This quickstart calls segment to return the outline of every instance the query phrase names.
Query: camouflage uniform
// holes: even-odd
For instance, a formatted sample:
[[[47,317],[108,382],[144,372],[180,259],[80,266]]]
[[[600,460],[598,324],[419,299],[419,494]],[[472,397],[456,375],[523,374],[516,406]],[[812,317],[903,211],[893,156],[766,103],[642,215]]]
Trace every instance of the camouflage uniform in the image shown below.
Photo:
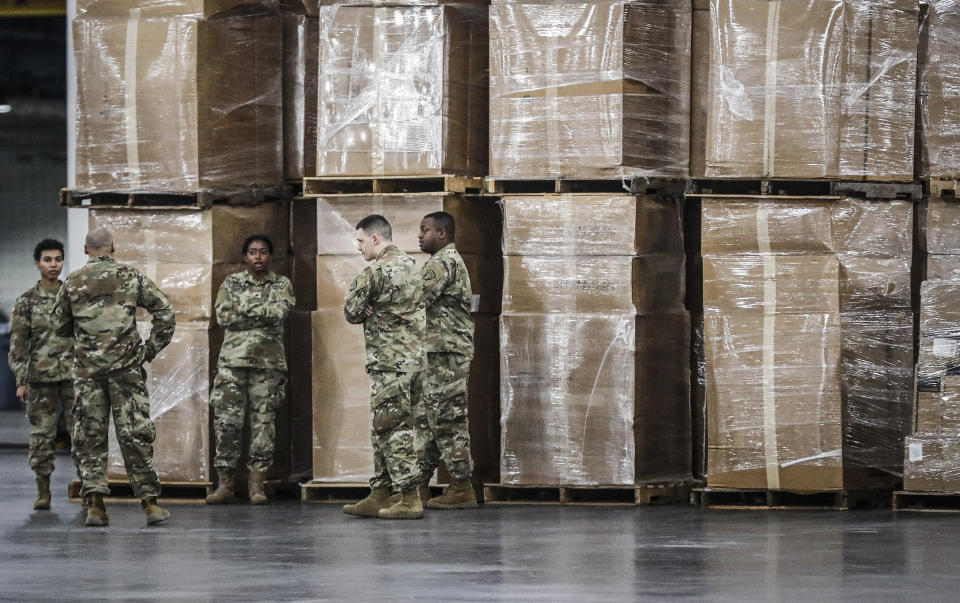
[[[51,322],[56,292],[45,289],[39,283],[16,299],[11,323],[9,362],[15,374],[17,386],[27,386],[26,414],[30,424],[28,461],[31,468],[38,476],[47,477],[53,472],[58,418],[58,402],[62,403],[67,429],[72,432],[74,425],[74,391],[72,379],[72,338],[55,335]]]
[[[276,413],[285,397],[287,367],[283,343],[283,323],[295,303],[292,286],[288,278],[270,272],[264,280],[258,281],[245,270],[228,276],[219,290],[215,306],[217,321],[225,330],[225,338],[221,348],[210,402],[214,416],[214,430],[216,435],[215,468],[221,471],[235,471],[241,451],[241,433],[246,413],[250,412],[250,440],[248,469],[265,473],[273,463]]]
[[[420,389],[420,374],[426,361],[423,343],[425,316],[422,301],[422,285],[414,259],[390,244],[354,280],[345,298],[345,316],[350,323],[364,325],[366,349],[366,368],[371,384],[371,406],[373,414],[371,437],[374,453],[374,475],[370,480],[371,489],[385,488],[404,493],[414,486],[417,479],[417,455],[412,414],[413,398]],[[363,310],[368,306],[373,307],[373,315],[366,317]]]
[[[421,449],[420,472],[432,475],[442,457],[453,481],[470,480],[473,469],[470,447],[467,401],[467,385],[473,352],[474,323],[470,314],[471,286],[467,269],[454,244],[450,243],[432,255],[422,268],[422,274],[427,327],[426,334],[427,368],[424,374],[424,392],[416,412],[419,442],[417,447]]]
[[[137,497],[143,500],[159,496],[160,484],[153,466],[153,446],[156,430],[149,413],[150,407],[143,363],[152,361],[171,340],[175,329],[175,317],[168,299],[150,279],[135,268],[118,263],[110,256],[91,257],[86,265],[68,276],[56,299],[53,320],[57,335],[74,337],[74,371],[76,395],[74,441],[75,457],[81,473],[83,495],[90,493],[109,494],[107,472],[109,419],[112,412],[117,437],[130,483]],[[136,311],[139,306],[152,313],[152,327],[149,339],[144,342],[136,329]]]

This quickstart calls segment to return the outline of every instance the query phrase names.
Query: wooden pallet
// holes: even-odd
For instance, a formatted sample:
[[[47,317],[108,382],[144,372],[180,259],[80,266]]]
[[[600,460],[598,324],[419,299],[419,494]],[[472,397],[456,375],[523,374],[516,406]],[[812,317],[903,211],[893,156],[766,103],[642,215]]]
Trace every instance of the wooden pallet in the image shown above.
[[[878,200],[894,200],[898,199],[916,201],[922,197],[922,186],[907,182],[882,182],[866,180],[848,180],[768,179],[693,179],[690,184],[688,196],[736,196],[740,197],[771,196],[829,198],[853,197]]]
[[[892,506],[895,511],[909,511],[939,513],[960,513],[960,493],[927,492],[913,491],[894,491],[892,499]]]
[[[692,484],[687,483],[671,483],[618,486],[558,486],[495,484],[485,484],[483,488],[483,498],[486,504],[503,505],[648,505],[687,501]]]
[[[690,497],[691,504],[700,508],[751,510],[846,510],[858,508],[877,508],[890,506],[891,489],[842,490],[804,493],[758,489],[701,488],[691,490]]]
[[[489,177],[485,181],[485,192],[494,195],[537,195],[571,193],[594,194],[622,194],[681,197],[686,191],[687,184],[685,180],[661,178],[637,178],[633,177],[605,179],[575,179],[565,178],[543,179],[505,179]]]
[[[302,197],[316,197],[328,195],[347,196],[363,196],[385,194],[450,193],[480,193],[483,189],[483,179],[479,177],[466,177],[446,175],[436,176],[416,176],[394,177],[390,176],[376,177],[372,176],[358,177],[304,177],[303,182]]]
[[[960,183],[960,176],[951,177],[949,176],[942,176],[935,178],[928,178],[924,180],[923,187],[926,193],[932,197],[957,197],[958,183]]]
[[[189,504],[204,503],[205,498],[212,489],[212,482],[161,482],[161,493],[160,500],[162,504]],[[103,500],[110,502],[138,502],[128,481],[110,480],[108,484],[112,493]],[[68,484],[68,497],[71,502],[81,502],[81,483],[75,479]]]
[[[242,206],[257,205],[264,202],[290,198],[293,194],[289,186],[278,187],[252,187],[234,190],[206,190],[187,192],[86,192],[63,187],[59,194],[59,205],[67,207],[92,208],[130,208],[153,209],[160,207],[172,209],[201,209],[210,207],[215,204],[225,204]]]

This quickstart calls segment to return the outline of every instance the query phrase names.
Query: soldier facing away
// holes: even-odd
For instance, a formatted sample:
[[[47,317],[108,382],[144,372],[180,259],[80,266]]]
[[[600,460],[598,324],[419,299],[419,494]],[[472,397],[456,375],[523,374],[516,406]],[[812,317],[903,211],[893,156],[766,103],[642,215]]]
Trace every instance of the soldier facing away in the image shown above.
[[[358,250],[370,264],[354,279],[345,298],[345,315],[348,323],[363,324],[366,349],[366,370],[370,378],[372,418],[371,438],[374,456],[374,474],[370,481],[371,493],[358,503],[345,505],[342,510],[350,515],[391,519],[419,519],[424,515],[417,487],[417,454],[412,414],[413,398],[419,392],[421,375],[425,362],[423,342],[425,318],[422,300],[422,282],[414,260],[393,244],[390,223],[380,215],[370,215],[357,224]]]
[[[476,508],[477,502],[471,479],[473,464],[470,452],[467,395],[467,385],[474,348],[474,322],[470,313],[472,290],[466,266],[455,246],[455,221],[447,212],[434,212],[421,220],[419,239],[421,250],[432,255],[422,268],[423,293],[426,312],[426,333],[427,367],[424,373],[424,388],[416,414],[418,436],[421,440],[420,477],[421,486],[427,485],[442,458],[451,477],[451,482],[442,495],[428,500],[426,506],[432,509],[455,509]]]
[[[213,412],[216,446],[214,463],[218,476],[218,488],[206,498],[206,504],[225,504],[233,501],[234,476],[241,451],[241,434],[245,416],[249,414],[250,436],[248,470],[249,497],[252,504],[267,504],[263,479],[273,462],[275,435],[275,416],[285,396],[287,366],[283,342],[283,324],[296,302],[290,280],[269,270],[274,243],[267,237],[259,234],[248,237],[241,248],[246,270],[228,276],[220,287],[215,304],[216,319],[225,331],[210,401]]]
[[[143,364],[152,361],[171,340],[175,329],[175,317],[168,299],[150,279],[135,268],[117,263],[113,256],[115,249],[111,232],[100,227],[87,234],[84,250],[90,258],[85,265],[68,276],[55,301],[53,323],[58,335],[73,337],[76,400],[73,438],[76,460],[81,473],[82,491],[88,507],[86,526],[106,526],[109,522],[103,499],[109,492],[107,477],[109,419],[112,411],[116,434],[130,483],[144,510],[148,526],[164,522],[171,515],[157,504],[161,486],[153,465],[153,444],[157,431],[150,417],[150,405]],[[152,314],[152,328],[147,342],[142,340],[136,328],[136,311],[140,306]]]
[[[34,250],[34,260],[41,276],[36,285],[16,299],[11,322],[9,363],[16,377],[17,396],[26,407],[26,414],[30,424],[28,462],[36,477],[38,496],[34,504],[35,510],[49,510],[51,505],[50,476],[54,469],[55,443],[59,419],[58,405],[62,405],[62,412],[68,431],[72,433],[74,425],[74,404],[72,338],[57,336],[51,323],[55,298],[63,283],[59,279],[63,267],[64,249],[62,242],[46,238],[37,244]]]

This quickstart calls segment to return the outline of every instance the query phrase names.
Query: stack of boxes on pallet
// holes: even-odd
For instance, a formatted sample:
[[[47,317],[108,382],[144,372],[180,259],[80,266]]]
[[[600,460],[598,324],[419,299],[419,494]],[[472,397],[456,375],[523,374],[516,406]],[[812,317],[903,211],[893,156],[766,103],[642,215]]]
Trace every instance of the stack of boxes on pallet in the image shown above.
[[[709,67],[707,98],[694,101],[694,122],[705,123],[706,136],[694,142],[694,157],[703,144],[701,177],[733,181],[701,186],[706,412],[708,443],[707,484],[715,488],[821,491],[893,486],[902,471],[902,439],[908,427],[914,322],[911,303],[912,202],[892,199],[856,199],[838,195],[811,197],[749,195],[757,180],[771,178],[909,181],[913,179],[913,124],[918,14],[915,3],[902,1],[820,0],[801,4],[766,0],[711,0],[709,8],[710,46],[695,48],[694,69]],[[705,12],[695,11],[695,23],[706,28]],[[722,186],[742,195],[710,195]],[[800,191],[810,183],[780,184]]]
[[[274,270],[287,274],[288,203],[268,200],[283,188],[281,18],[269,3],[181,1],[141,3],[131,9],[130,3],[104,0],[78,1],[78,17],[72,22],[77,69],[76,188],[68,198],[91,197],[90,228],[104,226],[114,233],[117,260],[142,269],[170,298],[178,320],[173,342],[148,366],[152,416],[156,422],[155,465],[162,482],[203,484],[211,480],[208,396],[222,334],[214,321],[213,301],[225,275],[242,269],[241,244],[249,234],[266,233],[275,242]],[[287,408],[280,411],[274,477],[290,477]],[[125,476],[117,444],[110,442],[110,478]],[[114,208],[98,207],[114,193],[121,193],[136,207]],[[248,207],[210,205],[210,199],[242,200]]]
[[[452,4],[390,5],[354,2],[322,4],[319,11],[319,100],[315,174],[304,179],[305,198],[294,200],[291,235],[295,252],[293,272],[299,310],[310,315],[295,315],[294,337],[312,341],[312,368],[299,387],[311,382],[313,410],[313,479],[323,483],[363,482],[373,473],[370,428],[369,386],[364,366],[363,327],[346,323],[343,313],[344,297],[352,281],[367,265],[356,249],[356,225],[365,215],[382,214],[392,225],[394,243],[422,266],[428,256],[420,252],[418,240],[420,220],[429,213],[446,210],[456,218],[456,244],[468,267],[475,295],[476,351],[470,377],[470,420],[477,477],[497,479],[497,323],[502,285],[501,210],[495,200],[466,194],[471,188],[479,191],[487,160],[487,9],[483,6]]]
[[[590,486],[686,479],[690,475],[689,318],[684,309],[684,263],[681,186],[662,179],[685,177],[688,159],[690,6],[646,2],[552,3],[495,1],[490,8],[491,56],[491,174],[494,190],[504,193],[504,287],[501,326],[501,483],[512,485]],[[633,195],[630,182],[641,177],[658,177],[665,190]],[[554,183],[577,180],[585,188],[612,192],[557,194]],[[510,188],[532,190],[531,194],[511,194]],[[548,181],[537,192],[535,181]]]

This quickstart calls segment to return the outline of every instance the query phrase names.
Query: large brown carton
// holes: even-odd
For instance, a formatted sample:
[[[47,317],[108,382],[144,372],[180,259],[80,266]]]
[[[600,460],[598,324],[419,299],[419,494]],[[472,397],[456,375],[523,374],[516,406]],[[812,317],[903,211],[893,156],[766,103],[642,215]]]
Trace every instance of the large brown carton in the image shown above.
[[[595,4],[494,1],[490,10],[490,139],[491,175],[502,178],[613,178],[633,175],[686,177],[689,157],[690,48],[691,18],[689,2],[605,1]]]
[[[904,490],[911,491],[953,493],[960,492],[960,438],[945,436],[935,436],[923,434],[906,437],[904,465]]]
[[[316,175],[316,146],[318,75],[318,48],[319,26],[317,17],[291,12],[282,12],[283,41],[283,154],[284,179],[300,181],[303,177]]]
[[[960,312],[955,310],[957,297],[960,292],[960,281],[925,281],[921,287],[921,303],[919,356],[916,367],[914,419],[914,432],[938,436],[957,435],[960,431]]]
[[[282,183],[281,22],[277,13],[205,19],[187,18],[85,18],[73,20],[74,50],[77,65],[76,188],[89,191],[152,191],[171,192],[237,188]]]
[[[918,7],[907,0],[814,0],[802,3],[776,0],[711,0],[712,37],[705,176],[710,177],[755,177],[768,176],[801,178],[864,177],[911,181],[913,170],[913,126]]]
[[[960,120],[960,50],[955,42],[960,34],[960,9],[954,0],[931,0],[923,14],[920,31],[918,100],[919,104],[921,132],[920,156],[918,160],[918,169],[920,177],[954,177],[960,173],[960,140],[957,136]]]
[[[486,6],[385,7],[326,5],[320,7],[320,45],[317,176],[362,175],[431,175],[440,174],[485,175],[487,170],[487,47]]]
[[[211,440],[209,425],[209,391],[212,381],[213,366],[218,347],[207,322],[186,322],[178,324],[172,341],[152,362],[145,365],[150,402],[150,416],[155,422],[157,433],[154,445],[154,468],[162,482],[208,482],[211,478],[210,466]],[[113,427],[110,428],[108,474],[111,479],[127,479],[123,461]],[[138,330],[145,336],[149,331],[150,323],[138,323]]]
[[[953,200],[936,197],[931,197],[926,200],[923,215],[924,237],[922,243],[929,254],[960,255],[960,204]]]
[[[672,332],[679,345],[652,346],[648,341],[671,337],[663,327],[685,321],[685,315],[671,317],[637,317],[632,314],[587,315],[516,313],[501,316],[501,481],[505,483],[564,485],[631,484],[640,481],[684,478],[690,471],[688,372],[684,329]],[[662,382],[651,382],[657,370],[651,364],[658,364],[666,373],[655,376]]]
[[[502,198],[504,213],[504,252],[508,255],[612,256],[657,253],[683,253],[682,208],[679,201],[657,199],[653,197],[626,195],[561,194],[557,195],[509,195]]]
[[[705,160],[707,141],[706,133],[709,105],[709,82],[711,37],[711,24],[710,13],[708,9],[695,9],[692,14],[691,74],[690,176],[696,178],[704,178],[706,169]]]
[[[135,13],[143,17],[182,17],[203,18],[233,11],[241,7],[260,10],[277,8],[277,0],[139,0],[135,3],[128,0],[77,0],[77,16],[82,17],[115,17],[132,18]]]

